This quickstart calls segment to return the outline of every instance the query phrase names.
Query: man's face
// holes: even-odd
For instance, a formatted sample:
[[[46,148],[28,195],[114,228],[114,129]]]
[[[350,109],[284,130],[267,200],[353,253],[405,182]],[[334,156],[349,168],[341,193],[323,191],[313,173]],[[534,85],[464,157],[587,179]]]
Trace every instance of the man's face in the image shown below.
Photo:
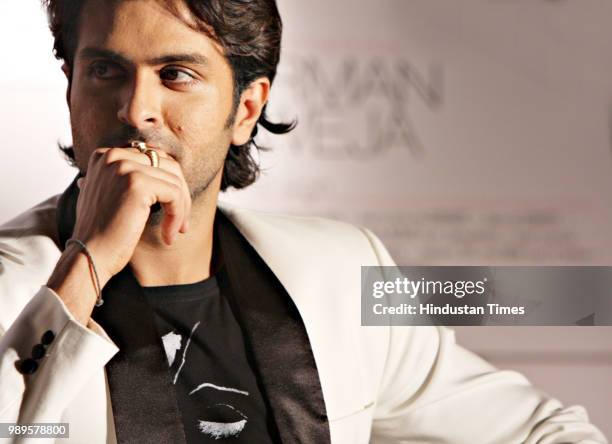
[[[90,155],[96,148],[124,146],[131,140],[142,140],[165,151],[180,163],[193,198],[205,190],[214,178],[220,179],[225,156],[232,140],[231,116],[233,107],[233,80],[230,65],[223,56],[221,47],[203,33],[192,29],[154,0],[109,1],[105,0],[89,0],[83,8],[72,74],[69,101],[74,148],[78,167],[82,172],[86,171]]]

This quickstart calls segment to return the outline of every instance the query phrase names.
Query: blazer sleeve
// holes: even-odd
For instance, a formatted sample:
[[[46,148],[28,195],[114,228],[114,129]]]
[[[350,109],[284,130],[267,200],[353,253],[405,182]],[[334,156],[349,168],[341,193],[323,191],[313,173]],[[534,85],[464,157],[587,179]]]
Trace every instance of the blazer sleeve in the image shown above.
[[[0,422],[55,422],[61,417],[61,413],[74,397],[91,378],[95,372],[99,372],[118,350],[116,346],[97,323],[91,320],[87,327],[78,322],[71,314],[57,294],[46,286],[42,286],[35,296],[28,302],[0,339]],[[23,360],[32,359],[33,354],[40,357],[34,360],[34,371],[24,372],[22,366]],[[45,344],[43,356],[37,355],[33,347]],[[4,294],[2,298],[6,302],[9,295]]]
[[[371,443],[378,444],[419,443],[553,444],[558,443],[607,444],[607,440],[599,430],[590,423],[585,409],[580,406],[563,407],[559,401],[532,386],[524,376],[514,371],[497,369],[473,353],[456,344],[454,331],[446,327],[418,327],[389,327],[388,353],[377,400],[371,432]],[[376,254],[380,265],[394,265],[393,261],[383,245],[370,231],[364,230]]]

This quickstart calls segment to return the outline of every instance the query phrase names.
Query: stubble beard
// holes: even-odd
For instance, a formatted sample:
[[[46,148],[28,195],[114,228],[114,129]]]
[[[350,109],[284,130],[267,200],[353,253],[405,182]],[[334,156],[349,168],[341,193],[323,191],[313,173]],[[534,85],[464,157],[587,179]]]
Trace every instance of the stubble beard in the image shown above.
[[[224,153],[219,160],[220,165],[212,171],[208,170],[204,165],[193,172],[193,177],[207,177],[203,183],[195,184],[194,187],[190,187],[190,195],[193,209],[202,199],[206,199],[213,181],[224,168],[226,157],[230,148],[231,140],[228,132],[228,140],[223,142],[222,145],[227,145],[225,149],[219,150]],[[158,202],[151,207],[151,210],[145,226],[152,227],[160,226],[166,213]],[[81,145],[82,139],[81,134],[78,130],[77,122],[73,121],[71,112],[71,123],[73,139],[73,149],[76,157],[75,164],[81,172],[86,170],[79,167],[78,150],[74,148]],[[97,145],[106,146],[110,146],[117,145],[114,139],[124,139],[128,138],[140,140],[147,139],[137,136],[128,137],[127,132],[136,133],[139,131],[133,130],[125,130],[123,134],[116,135],[108,139],[103,143]],[[225,130],[230,131],[234,123],[238,104],[235,97],[232,109],[225,123]],[[180,163],[182,148],[177,143],[173,151],[177,154],[176,158]],[[186,178],[188,186],[190,185],[187,176]]]
[[[231,139],[225,142],[226,147],[219,166],[208,175],[205,167],[195,173],[194,177],[208,176],[205,182],[190,188],[190,195],[192,203],[192,208],[196,207],[200,200],[205,199],[210,194],[208,192],[213,181],[221,172],[225,165],[225,161],[229,151]],[[165,213],[162,207],[157,203],[151,207],[151,212],[147,221],[147,226],[155,227],[160,225],[163,220]],[[225,123],[225,130],[230,131],[235,121],[238,103],[235,96],[232,109]]]

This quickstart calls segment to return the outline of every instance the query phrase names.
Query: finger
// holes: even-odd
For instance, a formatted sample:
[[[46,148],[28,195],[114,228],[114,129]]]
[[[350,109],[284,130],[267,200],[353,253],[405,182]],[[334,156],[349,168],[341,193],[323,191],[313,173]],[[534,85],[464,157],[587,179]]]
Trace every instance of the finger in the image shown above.
[[[161,149],[148,147],[147,150],[149,150],[157,152],[160,158],[165,159],[173,160],[175,159],[166,152]],[[122,151],[133,154],[139,155],[144,154],[144,152],[137,148],[120,148]]]
[[[159,202],[164,210],[164,218],[162,222],[162,238],[166,244],[171,245],[184,219],[184,204],[182,198],[182,191],[181,187],[173,183],[153,177],[138,171],[136,171],[130,175],[131,184],[136,190],[137,195],[144,196],[149,207],[157,202]]]
[[[149,148],[149,149],[158,153],[160,157],[159,162],[159,168],[152,167],[150,157],[138,150],[139,149],[128,148],[130,155],[135,161],[152,170],[166,169],[176,175],[180,180],[184,189],[185,195],[185,218],[179,229],[179,233],[186,233],[189,225],[188,221],[191,209],[191,196],[189,188],[183,174],[182,169],[176,160],[163,151],[155,148]]]
[[[161,180],[170,182],[180,187],[184,190],[184,198],[182,199],[184,208],[182,220],[176,220],[174,215],[165,216],[162,227],[162,235],[168,230],[166,237],[168,240],[168,234],[172,234],[173,238],[177,232],[186,233],[189,224],[184,223],[187,219],[191,209],[191,199],[188,186],[183,176],[182,170],[179,164],[169,155],[163,151],[155,148],[150,148],[158,153],[160,158],[159,167],[155,168],[151,166],[151,161],[149,157],[136,148],[115,148],[103,147],[95,150],[96,156],[99,159],[106,165],[114,165],[119,175],[126,175],[133,172],[143,173]],[[167,208],[160,202],[165,211]]]
[[[125,153],[142,154],[139,148],[125,147],[100,147],[93,151],[98,153],[103,154],[111,150],[116,151],[120,154],[121,153]],[[149,147],[146,149],[150,149],[158,152],[159,156],[163,158],[170,159],[174,158],[161,149]]]
[[[116,174],[120,176],[124,176],[137,171],[150,176],[173,183],[182,188],[184,181],[183,179],[172,172],[159,168],[155,168],[148,165],[144,165],[141,163],[133,160],[123,159],[112,164]]]
[[[191,198],[191,194],[188,186],[183,176],[181,176],[185,193],[186,198],[185,199],[185,216],[182,226],[181,224],[180,232],[184,234],[188,231],[189,227],[189,222],[191,211],[192,202]]]
[[[166,158],[171,158],[171,156],[165,151],[161,148],[157,146],[146,144],[145,145],[145,149],[150,150],[154,150],[158,152],[159,152],[160,156],[162,156]],[[127,149],[132,152],[142,152],[140,148],[128,147],[125,149]]]
[[[176,161],[172,159],[165,153],[166,158],[159,158],[159,167],[152,167],[150,158],[134,148],[99,148],[94,151],[92,158],[96,157],[97,160],[89,161],[91,163],[99,168],[112,165],[118,175],[125,175],[137,169],[132,166],[128,166],[138,164],[147,168],[150,174],[160,176],[155,173],[155,170],[168,172],[179,178],[178,181],[185,181],[182,177],[182,170]],[[95,172],[95,169],[90,170]],[[178,182],[174,179],[173,182]]]
[[[151,163],[148,156],[136,148],[101,147],[96,149],[92,154],[92,158],[98,159],[103,156],[106,165],[124,159],[130,159],[145,164],[149,164]],[[178,164],[171,156],[162,150],[158,149],[151,149],[149,150],[154,151],[157,153],[160,160],[160,167],[162,162],[165,164],[169,161],[168,165]]]
[[[121,160],[113,164],[116,169],[116,173],[121,176],[136,172],[142,173],[158,179],[173,183],[183,191],[182,195],[182,199],[184,207],[184,218],[178,230],[181,233],[186,233],[189,225],[184,223],[188,220],[191,209],[191,198],[188,186],[184,178],[167,171],[161,169],[143,165],[137,162],[129,160]]]
[[[189,229],[189,220],[190,219],[186,218],[185,219],[182,226],[180,230],[181,233],[187,233]]]
[[[169,190],[169,195],[166,197],[160,193],[158,196],[158,200],[163,208],[164,216],[162,223],[162,237],[166,243],[166,244],[171,245],[178,234],[180,229],[184,222],[185,218],[185,212],[181,197],[181,189],[174,187]]]
[[[136,148],[111,148],[103,147],[95,150],[91,157],[90,162],[100,161],[104,164],[108,165],[125,160],[131,160],[145,166],[152,167],[150,158],[145,154],[141,152]],[[171,172],[177,176],[182,177],[183,175],[181,167],[172,157],[163,151],[158,149],[150,149],[158,153],[159,159],[159,169]]]
[[[139,171],[161,180],[164,180],[172,183],[181,188],[183,194],[181,194],[184,207],[183,219],[178,229],[178,232],[185,234],[188,230],[189,222],[188,224],[192,203],[188,186],[185,180],[182,176],[180,177],[172,173],[161,169],[143,165],[136,162],[124,161],[125,162],[130,162],[134,171]]]
[[[113,153],[111,157],[112,161],[122,159],[129,159],[146,166],[152,166],[152,162],[149,156],[134,148],[123,148],[117,153]],[[158,168],[169,171],[177,175],[182,176],[182,170],[178,162],[166,153],[157,149],[150,149],[157,153],[159,158],[159,163]]]

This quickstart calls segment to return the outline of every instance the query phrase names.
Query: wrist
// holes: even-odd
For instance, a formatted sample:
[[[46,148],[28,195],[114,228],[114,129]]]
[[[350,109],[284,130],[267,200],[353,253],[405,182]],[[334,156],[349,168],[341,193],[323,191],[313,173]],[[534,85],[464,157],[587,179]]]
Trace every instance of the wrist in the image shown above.
[[[108,282],[116,273],[109,271],[108,262],[110,261],[106,260],[109,254],[104,254],[104,250],[101,248],[93,241],[85,242],[87,249],[95,266],[102,290]],[[80,252],[82,256],[88,259],[87,254],[78,245],[73,243],[70,247],[76,248]]]
[[[90,263],[89,259],[79,246],[74,244],[69,244],[57,264],[46,285],[57,294],[77,320],[86,326],[98,298],[98,290]],[[110,278],[107,274],[102,273],[99,277],[100,281],[101,290]]]

